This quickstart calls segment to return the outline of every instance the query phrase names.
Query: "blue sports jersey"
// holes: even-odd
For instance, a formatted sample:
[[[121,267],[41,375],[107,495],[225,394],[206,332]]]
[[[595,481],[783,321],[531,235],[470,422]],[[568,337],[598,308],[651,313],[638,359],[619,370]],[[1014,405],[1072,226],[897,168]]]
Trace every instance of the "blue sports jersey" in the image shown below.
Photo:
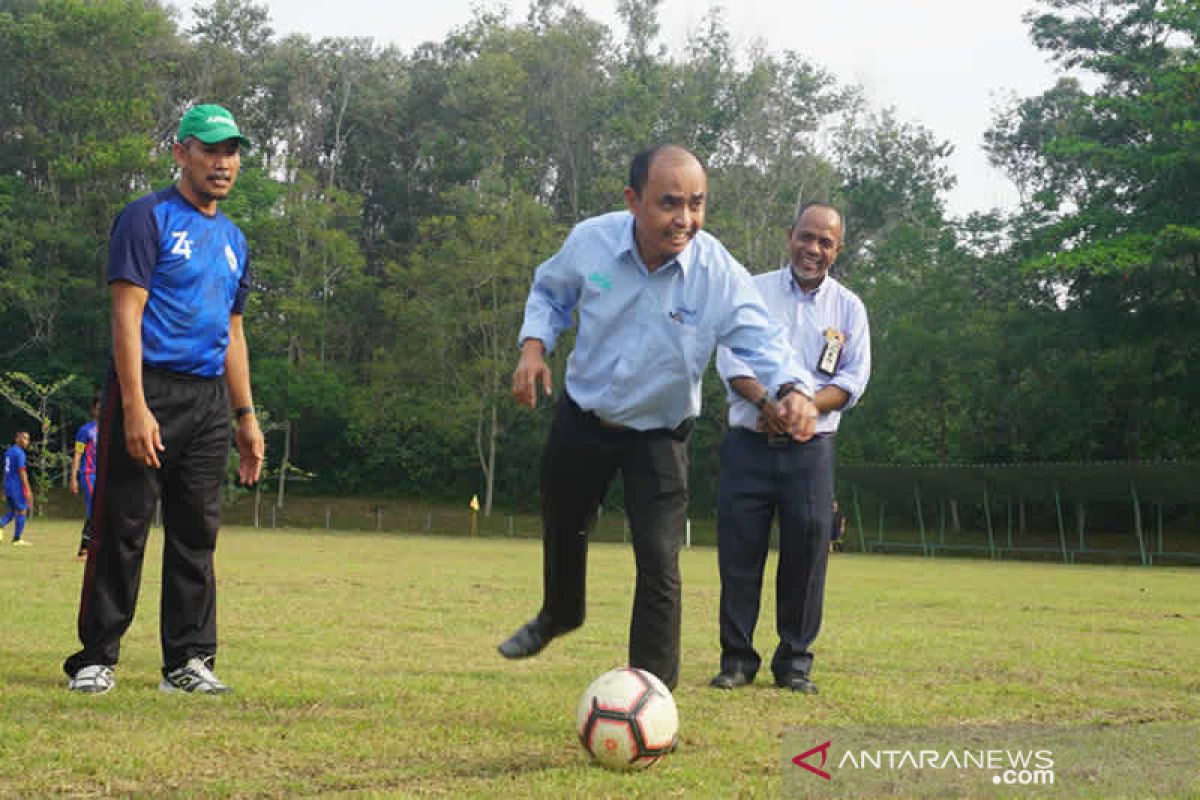
[[[222,376],[229,340],[229,314],[242,314],[249,286],[249,261],[246,240],[239,228],[218,210],[212,218],[201,213],[172,186],[131,202],[116,218],[110,240],[108,281],[128,281],[149,291],[142,322],[143,363],[149,367],[205,377]]]
[[[94,475],[96,470],[96,452],[98,433],[98,426],[96,420],[90,420],[79,428],[75,437],[76,443],[83,445],[82,456],[80,460],[79,476]]]
[[[26,455],[24,449],[15,444],[5,450],[4,461],[4,488],[6,496],[24,496],[24,485],[21,479],[20,470],[26,468]]]

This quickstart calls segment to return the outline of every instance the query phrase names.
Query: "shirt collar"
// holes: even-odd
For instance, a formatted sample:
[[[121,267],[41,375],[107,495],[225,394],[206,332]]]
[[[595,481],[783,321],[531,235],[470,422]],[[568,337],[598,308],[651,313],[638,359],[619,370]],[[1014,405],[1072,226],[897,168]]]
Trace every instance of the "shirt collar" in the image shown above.
[[[795,298],[799,300],[807,299],[811,298],[814,302],[819,299],[825,294],[833,279],[827,272],[825,276],[817,288],[811,291],[804,290],[796,280],[790,265],[784,267],[782,273],[785,284],[790,290]]]
[[[628,252],[633,260],[645,269],[645,265],[638,250],[634,234],[635,220],[631,212],[628,217],[628,221],[621,238],[621,245],[618,251],[618,255],[624,252]],[[685,277],[695,259],[695,239],[693,238],[684,251],[670,261],[664,263],[655,272],[661,271],[674,263],[678,264]]]

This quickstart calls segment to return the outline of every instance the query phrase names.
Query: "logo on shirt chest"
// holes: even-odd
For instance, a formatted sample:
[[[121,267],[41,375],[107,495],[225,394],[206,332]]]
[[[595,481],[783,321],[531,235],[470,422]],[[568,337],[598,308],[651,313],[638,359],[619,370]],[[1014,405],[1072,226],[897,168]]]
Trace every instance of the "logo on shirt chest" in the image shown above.
[[[612,281],[610,276],[597,272],[593,272],[588,275],[588,281],[600,289],[607,291],[612,289]]]
[[[225,254],[227,262],[231,271],[231,272],[237,273],[238,264],[236,255],[230,244],[225,244]]]
[[[182,256],[186,259],[190,260],[192,253],[193,241],[189,239],[187,231],[173,231],[169,235],[175,241],[170,251],[172,254]]]

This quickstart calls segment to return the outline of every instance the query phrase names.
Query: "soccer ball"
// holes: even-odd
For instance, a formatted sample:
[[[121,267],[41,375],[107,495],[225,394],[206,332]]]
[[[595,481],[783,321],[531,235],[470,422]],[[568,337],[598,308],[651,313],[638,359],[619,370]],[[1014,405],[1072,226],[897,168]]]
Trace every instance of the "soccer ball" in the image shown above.
[[[634,770],[644,768],[656,762],[674,748],[678,729],[678,715],[676,705],[668,688],[655,676],[639,668],[623,667],[606,672],[591,683],[582,695],[577,709],[576,728],[582,745],[602,766],[618,770]]]

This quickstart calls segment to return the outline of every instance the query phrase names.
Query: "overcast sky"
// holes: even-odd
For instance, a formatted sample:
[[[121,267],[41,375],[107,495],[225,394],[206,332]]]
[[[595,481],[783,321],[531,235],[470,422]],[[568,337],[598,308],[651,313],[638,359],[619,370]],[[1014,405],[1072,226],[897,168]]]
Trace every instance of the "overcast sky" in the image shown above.
[[[1021,15],[1035,5],[1034,0],[841,0],[832,3],[790,0],[666,0],[660,8],[661,33],[671,52],[677,53],[714,4],[726,8],[725,23],[739,51],[759,39],[773,52],[794,49],[844,82],[863,86],[874,106],[895,106],[903,120],[922,124],[956,147],[950,164],[959,184],[949,198],[950,212],[960,214],[997,207],[1011,208],[1018,198],[1011,182],[988,166],[981,144],[997,104],[1012,93],[1024,97],[1042,92],[1055,81],[1055,70],[1031,43]],[[374,0],[266,0],[277,34],[304,33],[315,39],[332,36],[362,36],[409,51],[422,42],[441,40],[448,31],[469,21],[474,6],[512,9],[511,19],[523,19],[528,7],[526,0],[429,0],[384,3]],[[577,0],[576,4],[621,35],[615,0]],[[178,8],[190,8],[191,0],[171,0]]]

